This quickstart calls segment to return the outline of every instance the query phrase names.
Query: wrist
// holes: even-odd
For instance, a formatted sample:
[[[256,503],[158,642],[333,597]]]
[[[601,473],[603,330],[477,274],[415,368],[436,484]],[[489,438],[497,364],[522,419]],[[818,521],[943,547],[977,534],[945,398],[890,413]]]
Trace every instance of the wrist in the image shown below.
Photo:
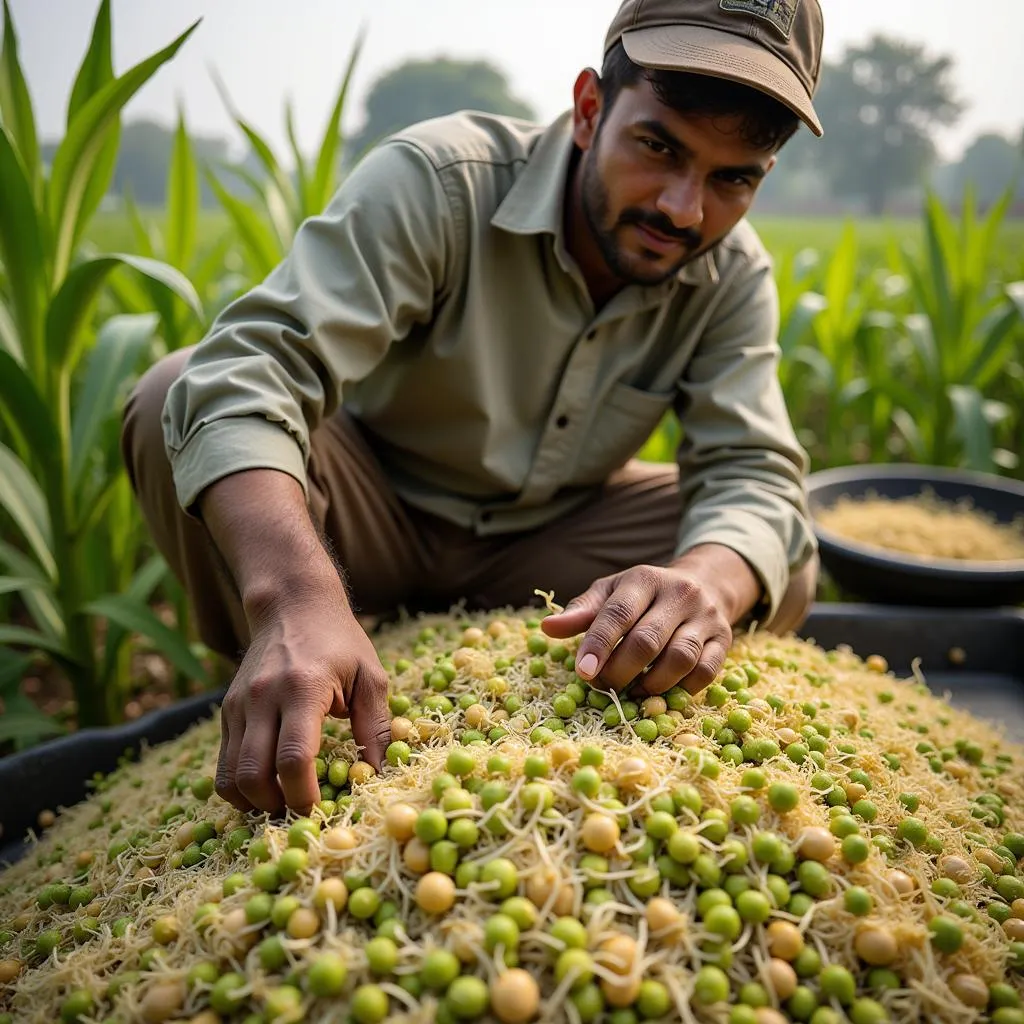
[[[347,595],[340,574],[322,548],[320,553],[279,571],[266,571],[249,580],[241,595],[243,608],[247,621],[255,630],[261,622],[295,613],[300,610],[330,604],[340,610],[349,610]]]
[[[700,580],[701,584],[712,594],[714,604],[728,620],[733,625],[740,621],[763,597],[763,587],[759,578],[744,558],[732,549],[723,545],[713,544],[701,544],[684,553],[673,562],[672,566]]]

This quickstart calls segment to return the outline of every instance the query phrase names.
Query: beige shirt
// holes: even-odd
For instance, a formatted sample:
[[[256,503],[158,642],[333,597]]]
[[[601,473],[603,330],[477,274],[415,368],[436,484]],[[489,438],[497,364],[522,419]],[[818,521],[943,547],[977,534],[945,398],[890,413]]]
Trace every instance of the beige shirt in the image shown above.
[[[264,281],[223,310],[169,394],[164,413],[165,438],[181,505],[189,510],[202,490],[223,476],[245,469],[273,468],[293,475],[304,486],[311,431],[341,404],[363,424],[387,474],[403,500],[485,535],[534,528],[587,501],[610,472],[634,455],[669,409],[677,410],[685,431],[678,455],[683,503],[677,553],[707,541],[729,546],[745,557],[763,581],[770,610],[776,610],[790,576],[815,550],[802,482],[808,464],[790,423],[777,377],[778,300],[769,257],[749,223],[741,222],[720,245],[659,287],[628,286],[597,312],[563,237],[563,201],[572,148],[570,114],[546,127],[468,112],[413,126],[373,150],[347,177],[323,215],[303,224],[287,257]]]

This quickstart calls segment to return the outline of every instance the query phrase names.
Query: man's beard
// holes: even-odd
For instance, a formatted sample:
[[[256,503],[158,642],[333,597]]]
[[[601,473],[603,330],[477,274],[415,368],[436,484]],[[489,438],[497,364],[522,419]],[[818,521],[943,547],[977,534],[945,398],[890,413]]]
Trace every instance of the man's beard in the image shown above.
[[[606,263],[616,277],[628,283],[646,286],[656,286],[674,277],[683,266],[699,254],[703,239],[699,231],[692,228],[677,229],[665,214],[628,207],[620,213],[615,223],[610,225],[610,207],[607,190],[597,169],[596,147],[589,154],[582,170],[581,199],[584,215]],[[620,229],[631,224],[642,225],[668,238],[679,240],[683,246],[683,255],[667,270],[643,270],[644,255],[630,256],[623,251],[617,236]]]

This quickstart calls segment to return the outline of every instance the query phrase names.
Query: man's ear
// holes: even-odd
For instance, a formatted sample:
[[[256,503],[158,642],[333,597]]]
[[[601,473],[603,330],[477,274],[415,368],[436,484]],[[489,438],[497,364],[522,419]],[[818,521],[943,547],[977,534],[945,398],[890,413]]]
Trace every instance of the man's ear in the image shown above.
[[[593,144],[602,108],[602,98],[599,74],[593,68],[586,68],[578,75],[574,87],[574,122],[573,135],[574,141],[581,151],[588,151]]]

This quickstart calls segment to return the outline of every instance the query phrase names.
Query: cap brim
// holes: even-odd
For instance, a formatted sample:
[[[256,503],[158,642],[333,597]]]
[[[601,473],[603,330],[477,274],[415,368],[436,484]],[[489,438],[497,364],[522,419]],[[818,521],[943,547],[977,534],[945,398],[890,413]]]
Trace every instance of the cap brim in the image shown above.
[[[622,35],[622,43],[629,58],[635,63],[645,67],[705,74],[748,85],[771,96],[788,107],[820,138],[823,134],[822,127],[805,88],[791,69],[763,46],[728,32],[699,26],[667,25],[628,31]]]

